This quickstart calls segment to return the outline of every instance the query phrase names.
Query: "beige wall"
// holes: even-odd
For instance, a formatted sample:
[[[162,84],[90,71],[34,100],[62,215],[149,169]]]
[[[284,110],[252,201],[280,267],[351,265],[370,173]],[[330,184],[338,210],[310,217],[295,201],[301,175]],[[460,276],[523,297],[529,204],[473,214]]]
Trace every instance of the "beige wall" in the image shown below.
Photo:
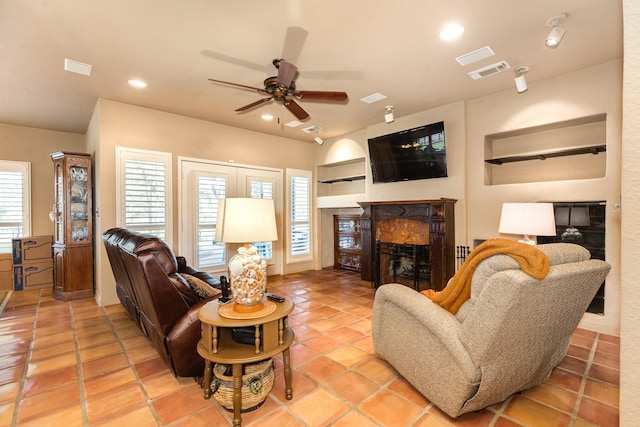
[[[316,166],[337,163],[361,157],[366,159],[365,167],[366,179],[364,183],[364,192],[358,201],[426,200],[444,198],[456,199],[455,209],[456,215],[455,235],[457,244],[463,244],[466,240],[466,185],[465,181],[466,158],[465,147],[466,141],[465,102],[456,102],[419,113],[401,117],[396,116],[395,121],[389,124],[385,123],[381,114],[380,119],[381,123],[369,127],[363,131],[328,140],[321,146],[315,146]],[[447,156],[447,178],[373,184],[371,174],[367,139],[431,123],[444,120]],[[332,215],[340,213],[359,213],[358,209],[345,209],[348,205],[341,205],[341,199],[337,198],[323,204],[323,208],[319,210],[320,223],[318,232],[324,244],[317,250],[323,267],[333,265],[333,252]]]
[[[391,124],[382,123],[369,127],[366,131],[327,141],[316,149],[316,165],[340,162],[364,155],[367,160],[364,200],[369,201],[433,199],[444,197],[456,199],[456,244],[473,246],[474,239],[485,239],[499,236],[498,225],[502,203],[524,201],[607,201],[607,224],[606,257],[613,267],[607,279],[604,316],[586,314],[581,326],[618,336],[620,320],[620,211],[612,208],[619,203],[620,179],[622,61],[616,61],[543,81],[534,81],[532,69],[528,92],[521,94],[512,89],[466,102],[458,102],[406,117],[399,117]],[[607,175],[603,178],[502,185],[485,185],[485,135],[515,130],[594,115],[601,113],[607,114],[606,133],[606,160]],[[447,145],[448,178],[373,185],[371,178],[367,144],[369,138],[433,122],[444,120]],[[345,206],[337,204],[321,210],[320,234],[323,242],[331,242],[331,215],[344,211]],[[333,248],[327,243],[318,249],[324,267],[332,264]],[[354,142],[361,150],[353,150]]]
[[[0,159],[16,161],[31,162],[31,170],[32,235],[53,235],[53,227],[48,215],[52,208],[54,195],[53,178],[53,164],[49,154],[58,151],[85,152],[85,139],[84,135],[72,133],[58,132],[40,129],[0,124]]]
[[[616,61],[543,81],[534,81],[530,79],[528,91],[522,94],[509,90],[471,101],[467,105],[467,154],[469,161],[467,165],[468,206],[468,241],[499,236],[498,227],[502,203],[507,202],[566,201],[606,201],[606,259],[612,266],[605,290],[605,316],[586,314],[582,326],[615,335],[619,335],[620,277],[620,210],[614,210],[614,205],[619,203],[620,187],[621,109],[622,61]],[[594,115],[606,112],[606,140],[598,143],[607,143],[606,160],[607,175],[603,178],[495,185],[485,185],[484,142],[487,135]],[[563,158],[569,168],[572,162],[578,162],[579,158]]]
[[[640,252],[637,247],[640,236],[639,220],[640,214],[640,145],[638,141],[640,133],[640,3],[636,0],[624,0],[624,75],[622,105],[623,111],[622,156],[622,187],[621,280],[621,352],[620,359],[621,373],[620,396],[620,427],[636,426],[640,417],[640,344],[640,288],[637,281],[640,276]]]
[[[173,235],[167,239],[176,253],[180,253],[178,234],[180,219],[178,215],[179,196],[178,161],[179,156],[225,162],[232,160],[241,164],[281,169],[290,168],[313,170],[313,147],[310,143],[257,133],[218,124],[102,99],[98,102],[87,138],[95,148],[97,183],[100,187],[96,197],[95,207],[100,216],[96,220],[96,233],[98,237],[106,230],[116,225],[116,203],[115,150],[116,146],[173,153]],[[96,278],[97,300],[104,305],[118,303],[113,278],[109,270],[105,250],[96,247],[96,265],[101,273]],[[312,268],[312,262],[283,265],[283,272],[288,273]]]

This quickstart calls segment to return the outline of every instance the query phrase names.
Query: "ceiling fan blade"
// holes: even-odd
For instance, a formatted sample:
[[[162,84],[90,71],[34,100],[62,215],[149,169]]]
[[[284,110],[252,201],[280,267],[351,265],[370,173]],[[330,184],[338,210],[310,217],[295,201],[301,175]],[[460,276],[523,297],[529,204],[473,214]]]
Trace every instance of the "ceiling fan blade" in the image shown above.
[[[236,112],[240,112],[248,110],[265,103],[270,101],[274,98],[271,97],[267,97],[269,98],[264,98],[244,106],[239,108],[235,110]]]
[[[294,96],[298,98],[303,100],[318,101],[330,101],[343,102],[348,100],[348,96],[346,92],[330,91],[312,91],[298,90],[294,92]]]
[[[245,85],[229,82],[213,79],[208,79],[208,80],[213,82],[220,83],[241,88],[250,90],[255,91],[259,93],[270,94],[265,90],[263,89]]]
[[[309,118],[309,114],[298,104],[293,100],[286,99],[284,103],[285,106],[291,113],[295,115],[298,120],[304,120],[308,118]]]
[[[281,58],[285,58],[292,63],[297,63],[299,57],[308,35],[308,31],[300,27],[288,27],[287,29]]]
[[[289,62],[284,60],[280,60],[278,68],[277,85],[280,87],[288,88],[293,80],[297,71],[297,67],[293,64]]]
[[[207,57],[229,63],[235,65],[237,65],[255,70],[266,73],[272,70],[272,64],[270,63],[263,65],[258,64],[238,58],[227,55],[222,53],[216,52],[209,50],[201,50],[201,55]]]

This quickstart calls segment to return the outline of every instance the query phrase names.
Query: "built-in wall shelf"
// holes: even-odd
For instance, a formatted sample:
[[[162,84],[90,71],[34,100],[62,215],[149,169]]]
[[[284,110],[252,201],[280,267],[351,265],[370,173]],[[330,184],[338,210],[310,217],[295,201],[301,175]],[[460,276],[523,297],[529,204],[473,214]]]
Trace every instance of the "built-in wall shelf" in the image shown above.
[[[606,113],[588,116],[485,135],[484,166],[484,181],[486,185],[518,184],[604,178],[606,174],[607,162],[607,130]],[[541,162],[535,160],[546,160]]]
[[[595,145],[548,152],[523,155],[510,156],[490,159],[485,160],[488,164],[501,165],[505,163],[509,163],[533,160],[545,160],[548,158],[571,156],[585,154],[592,154],[597,155],[598,153],[606,151],[606,145],[602,144],[603,145]]]
[[[364,180],[365,179],[365,175],[354,175],[352,176],[347,176],[334,178],[326,179],[321,179],[317,181],[320,183],[327,184],[331,184],[339,182],[349,182],[353,181]]]
[[[317,166],[317,189],[318,205],[324,205],[334,203],[339,199],[347,199],[349,204],[343,206],[354,206],[355,201],[354,197],[365,193],[366,163],[363,157],[331,163]]]

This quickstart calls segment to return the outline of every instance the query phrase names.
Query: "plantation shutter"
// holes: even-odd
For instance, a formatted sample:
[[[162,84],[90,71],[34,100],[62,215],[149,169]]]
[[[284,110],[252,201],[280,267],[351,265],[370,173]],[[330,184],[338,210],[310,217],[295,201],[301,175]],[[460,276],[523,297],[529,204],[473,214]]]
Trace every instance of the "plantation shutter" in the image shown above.
[[[290,183],[290,197],[291,213],[290,220],[290,252],[291,256],[309,255],[311,251],[310,246],[310,212],[311,192],[310,179],[305,176],[291,176]]]
[[[29,163],[19,162],[0,161],[0,182],[2,182],[2,190],[0,193],[0,253],[10,253],[11,249],[12,239],[30,235],[29,218]]]
[[[198,268],[212,267],[226,264],[226,246],[224,242],[215,242],[218,210],[219,206],[219,200],[226,197],[227,187],[227,180],[223,177],[215,176],[197,175],[198,194],[197,203],[198,220],[197,235],[197,250]]]

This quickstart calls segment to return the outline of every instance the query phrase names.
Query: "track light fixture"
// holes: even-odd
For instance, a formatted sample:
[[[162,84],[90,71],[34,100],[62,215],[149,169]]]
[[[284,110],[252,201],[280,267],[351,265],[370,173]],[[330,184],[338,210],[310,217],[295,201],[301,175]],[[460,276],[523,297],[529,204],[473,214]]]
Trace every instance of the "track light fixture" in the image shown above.
[[[567,14],[562,13],[557,15],[556,15],[549,18],[546,23],[546,26],[553,28],[546,39],[545,44],[547,47],[554,48],[558,46],[564,35],[566,30],[558,25],[567,18]]]
[[[387,106],[385,107],[385,111],[384,118],[386,123],[392,123],[394,120],[394,107],[392,106]]]
[[[515,69],[516,76],[515,79],[515,83],[516,89],[518,93],[522,93],[528,90],[528,86],[526,80],[525,75],[529,70],[529,66],[521,66]]]

